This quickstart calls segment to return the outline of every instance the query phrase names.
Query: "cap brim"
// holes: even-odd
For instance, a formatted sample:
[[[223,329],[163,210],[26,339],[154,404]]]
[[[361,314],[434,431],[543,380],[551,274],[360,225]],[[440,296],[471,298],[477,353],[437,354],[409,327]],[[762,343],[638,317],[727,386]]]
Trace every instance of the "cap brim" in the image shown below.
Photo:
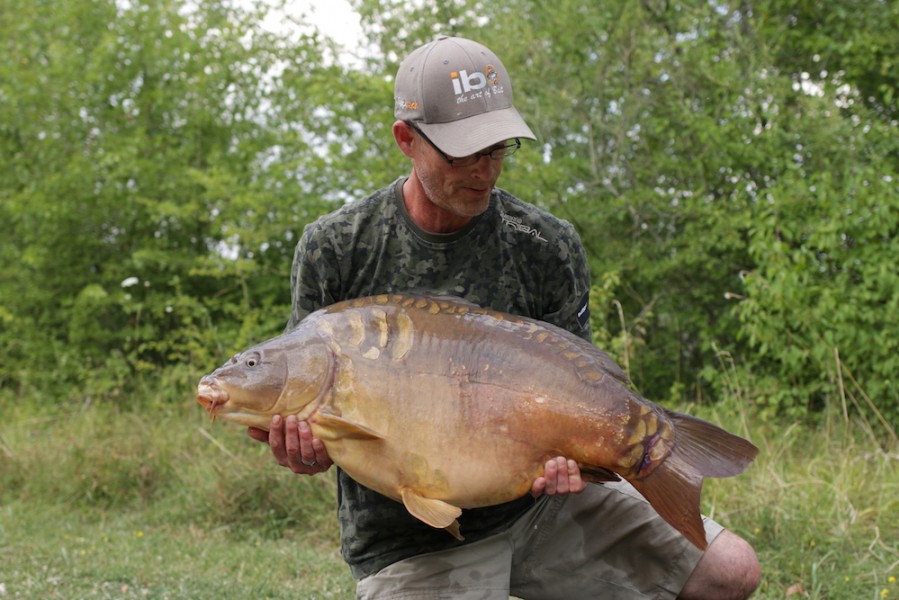
[[[444,123],[415,123],[435,145],[448,155],[455,157],[462,157],[470,155],[513,138],[537,139],[514,107],[504,109],[489,111],[460,120]]]

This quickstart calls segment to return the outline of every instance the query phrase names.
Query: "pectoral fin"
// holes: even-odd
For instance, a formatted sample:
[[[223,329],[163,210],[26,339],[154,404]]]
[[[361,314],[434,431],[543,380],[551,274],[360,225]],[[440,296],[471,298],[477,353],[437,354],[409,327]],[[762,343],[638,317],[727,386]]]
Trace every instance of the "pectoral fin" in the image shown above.
[[[436,528],[444,528],[457,539],[462,540],[459,523],[456,519],[462,512],[460,508],[438,499],[424,497],[409,488],[401,488],[401,495],[403,502],[409,513],[424,522]]]
[[[384,439],[384,436],[364,426],[330,413],[322,412],[317,412],[310,420],[320,426],[324,432],[319,437],[327,442],[330,438],[337,439],[374,440]]]
[[[619,481],[621,478],[616,473],[598,466],[591,466],[579,465],[580,468],[581,478],[585,481],[597,483]]]

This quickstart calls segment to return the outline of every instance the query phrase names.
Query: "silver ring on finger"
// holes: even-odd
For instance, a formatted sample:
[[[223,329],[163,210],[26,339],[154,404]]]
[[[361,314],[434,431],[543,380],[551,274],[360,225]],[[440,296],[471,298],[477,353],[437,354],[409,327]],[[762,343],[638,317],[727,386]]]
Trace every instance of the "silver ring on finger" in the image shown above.
[[[314,458],[311,462],[307,462],[305,459],[301,459],[302,464],[308,467],[312,467],[316,465],[317,462]]]

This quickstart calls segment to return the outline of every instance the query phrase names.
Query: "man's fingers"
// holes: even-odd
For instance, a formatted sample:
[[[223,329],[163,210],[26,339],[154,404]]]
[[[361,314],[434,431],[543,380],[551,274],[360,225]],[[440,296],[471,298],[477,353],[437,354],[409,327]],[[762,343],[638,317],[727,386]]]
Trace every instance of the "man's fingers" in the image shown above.
[[[297,418],[293,415],[289,415],[285,420],[284,429],[285,451],[289,467],[295,472],[304,472],[302,460],[302,445],[299,434]]]
[[[544,472],[544,477],[546,481],[546,485],[544,491],[545,494],[550,495],[555,495],[558,491],[558,475],[559,471],[556,459],[551,459],[545,463]]]
[[[315,474],[323,471],[330,467],[332,463],[329,458],[323,442],[314,438],[309,424],[304,420],[299,420],[292,415],[286,418],[284,427],[286,454],[289,466],[295,473],[304,474]]]
[[[586,489],[586,482],[581,478],[579,466],[576,461],[569,459],[567,462],[567,469],[569,484],[569,491],[573,493],[579,493]]]
[[[546,462],[544,466],[544,475],[535,480],[531,492],[535,497],[541,494],[552,495],[574,493],[580,493],[585,489],[586,484],[581,477],[578,464],[573,460],[567,460],[563,457],[557,457]]]
[[[300,445],[300,457],[302,464],[308,467],[314,466],[318,463],[316,452],[313,441],[313,435],[308,424],[305,420],[298,423],[298,437]]]
[[[323,442],[317,438],[313,438],[312,443],[317,463],[321,468],[321,470],[325,470],[330,467],[333,463]]]
[[[268,431],[254,427],[248,427],[248,435],[254,439],[268,444],[277,463],[282,466],[290,468],[294,473],[311,475],[325,471],[333,465],[323,442],[315,438],[306,420],[299,421],[295,415],[290,415],[283,419],[280,415],[274,415],[270,423],[270,427]]]
[[[247,432],[250,437],[260,442],[267,444],[269,439],[269,432],[255,427],[248,427]]]
[[[555,494],[566,494],[570,491],[567,460],[562,457],[558,457],[554,460],[556,468],[556,479]]]
[[[542,476],[537,478],[532,486],[531,492],[532,496],[536,498],[540,496],[545,492],[546,486],[546,478]]]
[[[279,415],[276,415],[272,417],[268,434],[268,442],[272,450],[273,455],[278,463],[283,466],[288,466],[288,458],[285,443],[285,434],[283,421]]]

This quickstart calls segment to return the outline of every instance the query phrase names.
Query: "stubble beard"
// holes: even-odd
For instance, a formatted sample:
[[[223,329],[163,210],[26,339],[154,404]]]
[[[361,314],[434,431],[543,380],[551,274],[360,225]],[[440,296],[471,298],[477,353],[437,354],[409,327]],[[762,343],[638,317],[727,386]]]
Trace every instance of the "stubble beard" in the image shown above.
[[[485,212],[489,204],[489,200],[493,187],[485,194],[486,198],[475,204],[468,202],[461,202],[453,198],[447,193],[445,188],[437,184],[431,174],[425,169],[421,169],[417,171],[417,176],[428,200],[436,206],[456,216],[470,218],[477,216]]]

